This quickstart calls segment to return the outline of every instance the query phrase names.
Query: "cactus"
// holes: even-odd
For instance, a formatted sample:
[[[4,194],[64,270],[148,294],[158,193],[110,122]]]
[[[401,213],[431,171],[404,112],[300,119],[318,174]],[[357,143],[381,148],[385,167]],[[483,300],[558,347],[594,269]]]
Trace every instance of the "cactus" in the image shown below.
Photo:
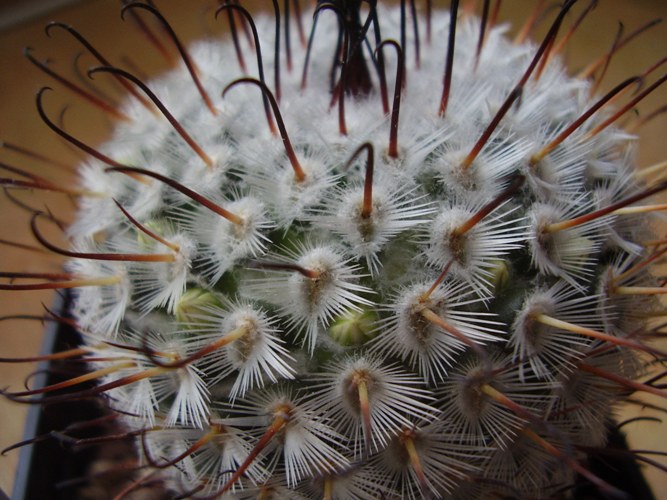
[[[582,463],[586,451],[605,446],[612,411],[635,390],[667,395],[651,381],[642,383],[646,357],[666,355],[649,342],[661,331],[646,319],[662,310],[657,298],[664,290],[649,270],[665,251],[647,220],[664,207],[647,202],[667,186],[663,183],[648,184],[635,168],[632,137],[616,125],[622,114],[664,82],[649,71],[600,95],[589,80],[568,77],[559,59],[564,20],[575,2],[560,7],[541,43],[511,42],[486,10],[482,20],[452,7],[427,13],[352,0],[325,2],[299,17],[274,8],[274,15],[251,14],[235,2],[224,2],[215,15],[231,24],[233,37],[178,46],[183,62],[163,76],[147,82],[96,55],[100,65],[87,73],[94,81],[111,76],[133,93],[120,107],[107,110],[119,119],[112,138],[96,149],[71,136],[49,112],[47,89],[37,95],[39,114],[50,127],[89,156],[79,168],[79,188],[72,189],[30,176],[24,187],[59,190],[78,197],[77,219],[66,229],[71,248],[59,248],[44,233],[54,214],[34,212],[31,229],[42,246],[71,258],[60,276],[22,273],[43,283],[2,283],[2,289],[75,288],[72,313],[85,343],[61,357],[87,360],[95,388],[79,388],[79,378],[65,383],[74,393],[54,393],[59,387],[3,393],[16,402],[45,404],[101,394],[136,440],[141,459],[134,486],[158,479],[174,494],[204,498],[466,498],[500,495],[550,498],[573,486],[576,474],[585,477],[606,494],[621,494]],[[152,4],[129,3],[122,11],[173,31]],[[64,30],[88,45],[74,28],[55,23],[48,28]]]

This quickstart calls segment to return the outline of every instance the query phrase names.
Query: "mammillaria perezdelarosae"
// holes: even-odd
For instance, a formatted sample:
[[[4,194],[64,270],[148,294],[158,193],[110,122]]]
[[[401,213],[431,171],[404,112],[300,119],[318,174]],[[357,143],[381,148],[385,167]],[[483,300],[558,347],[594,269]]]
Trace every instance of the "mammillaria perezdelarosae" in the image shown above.
[[[568,1],[551,15],[549,31],[538,44],[507,39],[488,1],[481,20],[457,5],[434,11],[404,1],[401,8],[357,0],[323,2],[299,15],[281,9],[250,15],[241,2],[224,2],[214,16],[232,27],[233,38],[200,41],[181,51],[182,64],[150,82],[95,55],[100,65],[87,72],[92,81],[113,77],[134,93],[118,109],[114,137],[95,149],[69,134],[48,109],[49,91],[39,91],[36,104],[44,122],[89,157],[79,168],[79,188],[61,188],[78,199],[78,219],[66,229],[71,249],[58,248],[42,232],[56,216],[35,211],[31,229],[42,245],[71,259],[59,277],[24,274],[21,278],[44,278],[53,288],[76,288],[72,313],[84,339],[82,354],[99,385],[63,396],[48,389],[4,392],[11,400],[46,403],[101,393],[137,439],[146,481],[159,477],[172,492],[199,497],[409,498],[494,495],[556,496],[580,473],[610,495],[618,492],[579,463],[585,449],[604,445],[612,409],[634,389],[665,395],[653,384],[631,385],[644,372],[644,355],[664,356],[646,342],[658,333],[645,318],[660,311],[661,283],[650,274],[650,266],[662,256],[662,243],[647,221],[661,208],[646,201],[664,189],[664,183],[647,183],[634,166],[631,135],[616,126],[633,106],[663,83],[658,65],[601,95],[589,79],[569,77],[559,61],[560,42],[589,8],[574,9],[576,22],[562,25],[576,2]],[[176,41],[167,22],[150,3],[127,3],[122,15],[147,22],[168,42]],[[48,31],[69,32],[93,53],[85,38],[71,26],[55,23]],[[54,189],[43,179],[29,176],[23,187]],[[3,287],[18,290],[29,285],[14,280]]]

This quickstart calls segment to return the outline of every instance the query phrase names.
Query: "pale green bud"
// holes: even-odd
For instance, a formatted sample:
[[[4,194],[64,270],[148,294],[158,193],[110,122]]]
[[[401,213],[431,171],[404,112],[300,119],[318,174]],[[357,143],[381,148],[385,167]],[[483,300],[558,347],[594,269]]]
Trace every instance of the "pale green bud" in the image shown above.
[[[215,308],[219,308],[221,304],[216,295],[209,291],[199,288],[189,288],[183,295],[176,306],[175,311],[175,316],[178,322],[185,323],[202,323],[206,322],[205,317],[207,311]]]
[[[363,344],[375,336],[374,330],[374,326],[377,320],[377,314],[371,310],[365,309],[359,311],[349,311],[343,315],[337,317],[329,328],[329,332],[334,341],[343,346],[358,346]]]

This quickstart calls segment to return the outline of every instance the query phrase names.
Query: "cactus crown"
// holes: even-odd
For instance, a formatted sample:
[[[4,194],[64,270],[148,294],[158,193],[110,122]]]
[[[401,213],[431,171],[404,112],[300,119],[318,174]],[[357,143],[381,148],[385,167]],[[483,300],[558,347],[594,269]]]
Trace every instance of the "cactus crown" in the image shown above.
[[[565,2],[540,46],[508,40],[486,11],[482,21],[458,10],[417,12],[413,2],[394,8],[368,1],[318,2],[315,12],[252,16],[235,2],[225,2],[215,15],[231,23],[231,39],[197,42],[183,53],[183,64],[149,83],[104,62],[90,74],[109,73],[134,91],[117,113],[123,116],[112,139],[96,150],[79,143],[92,157],[80,167],[81,195],[77,219],[68,229],[72,250],[55,248],[39,231],[47,216],[33,218],[33,230],[43,244],[72,257],[56,287],[77,286],[73,314],[86,342],[83,347],[99,385],[87,393],[104,393],[139,440],[145,465],[162,476],[171,489],[201,497],[413,498],[502,494],[555,495],[579,472],[609,493],[615,490],[579,464],[579,448],[604,445],[609,416],[624,384],[642,374],[641,352],[658,353],[643,343],[653,332],[644,319],[660,289],[647,271],[660,250],[644,243],[653,239],[645,212],[628,208],[664,189],[662,185],[647,187],[634,171],[629,135],[614,126],[608,100],[625,100],[633,78],[604,96],[591,96],[591,83],[565,75],[555,48],[559,27],[574,2]],[[164,20],[150,4],[126,4],[123,13]],[[37,98],[43,119],[59,130],[45,110],[47,93]],[[35,394],[30,391],[9,396],[26,402]],[[72,397],[48,394],[43,402]]]

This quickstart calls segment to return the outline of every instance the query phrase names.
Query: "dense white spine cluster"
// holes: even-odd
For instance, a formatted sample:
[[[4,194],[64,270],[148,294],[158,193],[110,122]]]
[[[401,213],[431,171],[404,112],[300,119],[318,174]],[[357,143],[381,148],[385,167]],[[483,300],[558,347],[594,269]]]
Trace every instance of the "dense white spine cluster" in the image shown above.
[[[274,19],[263,14],[254,17],[266,73],[282,67],[279,107],[285,129],[273,132],[265,114],[263,82],[244,82],[231,40],[200,41],[189,50],[215,113],[202,100],[185,65],[147,84],[186,132],[181,132],[130,96],[120,111],[130,117],[98,151],[127,167],[114,168],[94,158],[80,169],[81,188],[96,194],[83,198],[69,234],[78,255],[66,267],[73,277],[97,286],[81,286],[72,307],[102,388],[132,430],[143,430],[140,449],[173,491],[230,498],[415,498],[523,493],[530,497],[555,495],[579,474],[577,445],[603,446],[609,417],[621,394],[612,377],[637,378],[642,368],[636,358],[649,327],[625,317],[635,306],[646,312],[654,305],[645,293],[639,300],[631,288],[656,286],[643,263],[651,256],[648,223],[626,223],[632,215],[604,213],[582,222],[566,223],[634,196],[646,189],[629,168],[630,137],[612,127],[589,135],[609,114],[604,106],[549,151],[544,150],[597,100],[586,82],[568,77],[556,56],[527,79],[516,99],[473,157],[477,144],[535,57],[537,46],[506,40],[503,25],[488,28],[479,54],[480,20],[461,14],[457,28],[449,107],[439,114],[450,21],[448,12],[433,12],[431,38],[419,33],[420,60],[414,60],[415,32],[406,30],[404,79],[398,119],[383,111],[374,41],[361,47],[374,89],[364,95],[332,91],[331,81],[342,77],[336,65],[339,23],[334,11],[320,10],[310,50],[307,85],[302,86],[307,47],[292,39],[292,68],[273,60]],[[371,26],[367,40],[401,39],[401,10],[377,5],[378,26]],[[383,61],[390,91],[401,60],[385,44]],[[252,75],[258,75],[248,38],[238,35]],[[140,256],[114,261],[87,259],[91,253]],[[398,127],[395,155],[391,153],[392,124]],[[344,100],[344,134],[338,108]],[[312,25],[311,11],[300,22]],[[272,109],[270,122],[281,120]]]

